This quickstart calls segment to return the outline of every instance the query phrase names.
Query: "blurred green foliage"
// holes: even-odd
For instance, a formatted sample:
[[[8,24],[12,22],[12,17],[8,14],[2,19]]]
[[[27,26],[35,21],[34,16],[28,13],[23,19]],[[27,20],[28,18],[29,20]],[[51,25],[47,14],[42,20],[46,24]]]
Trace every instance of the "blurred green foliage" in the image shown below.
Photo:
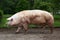
[[[32,9],[37,9],[46,10],[53,13],[58,12],[56,11],[60,10],[60,6],[59,8],[60,4],[60,0],[0,0],[0,10],[1,8],[4,12],[4,14],[13,14],[19,11]]]

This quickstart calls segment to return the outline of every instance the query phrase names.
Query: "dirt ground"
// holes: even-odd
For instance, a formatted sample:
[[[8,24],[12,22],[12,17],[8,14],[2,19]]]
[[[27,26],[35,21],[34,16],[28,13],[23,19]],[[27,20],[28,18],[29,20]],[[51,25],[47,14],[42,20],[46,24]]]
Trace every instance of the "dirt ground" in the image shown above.
[[[51,34],[50,35],[49,29],[45,29],[43,33],[40,28],[30,28],[26,34],[24,34],[24,30],[21,30],[19,34],[15,34],[16,28],[7,28],[5,29],[0,29],[0,40],[60,40],[60,28],[55,28],[53,33]]]

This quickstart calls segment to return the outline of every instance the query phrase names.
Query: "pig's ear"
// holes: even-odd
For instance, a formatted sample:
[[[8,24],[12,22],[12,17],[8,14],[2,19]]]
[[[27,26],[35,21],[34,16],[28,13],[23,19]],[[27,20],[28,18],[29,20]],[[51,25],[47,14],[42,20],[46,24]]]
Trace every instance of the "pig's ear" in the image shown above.
[[[7,20],[10,20],[8,17]]]
[[[13,18],[11,18],[11,21],[13,21]]]

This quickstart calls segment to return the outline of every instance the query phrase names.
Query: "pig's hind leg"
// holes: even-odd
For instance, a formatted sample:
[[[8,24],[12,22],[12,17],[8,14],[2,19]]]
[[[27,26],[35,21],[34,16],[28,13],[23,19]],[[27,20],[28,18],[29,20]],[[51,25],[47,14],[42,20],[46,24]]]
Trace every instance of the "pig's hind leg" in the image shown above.
[[[26,23],[25,24],[24,22],[23,27],[26,34],[28,30],[28,24]]]

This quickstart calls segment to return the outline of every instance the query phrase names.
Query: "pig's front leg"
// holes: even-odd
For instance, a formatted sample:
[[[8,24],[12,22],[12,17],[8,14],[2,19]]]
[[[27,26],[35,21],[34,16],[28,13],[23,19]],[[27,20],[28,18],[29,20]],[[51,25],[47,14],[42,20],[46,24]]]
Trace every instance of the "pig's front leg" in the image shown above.
[[[25,33],[26,33],[28,29],[28,25],[29,24],[25,23],[24,22],[23,27],[25,31]]]
[[[22,27],[18,27],[18,30],[17,28],[16,33],[20,33],[19,32],[21,28]]]

